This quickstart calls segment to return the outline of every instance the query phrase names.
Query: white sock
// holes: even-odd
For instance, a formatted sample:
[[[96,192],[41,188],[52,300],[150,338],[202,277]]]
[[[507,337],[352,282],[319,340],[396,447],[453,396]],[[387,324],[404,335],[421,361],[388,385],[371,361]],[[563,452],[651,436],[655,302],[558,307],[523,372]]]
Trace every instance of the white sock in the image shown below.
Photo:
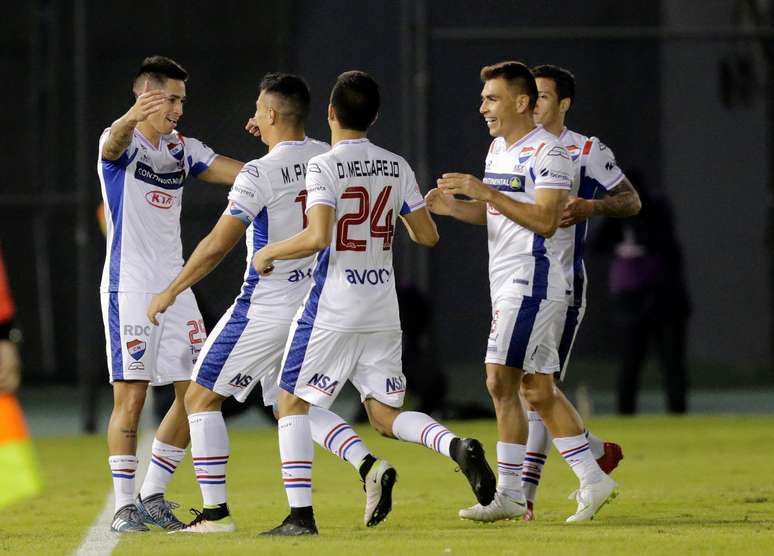
[[[310,420],[308,415],[292,415],[278,419],[279,446],[281,461],[281,471],[288,501],[291,508],[308,507],[312,505],[312,467],[314,448],[310,426]]]
[[[584,433],[576,436],[559,438],[554,438],[553,442],[557,449],[579,479],[582,485],[596,483],[604,478],[604,474],[598,465],[589,448],[589,444]]]
[[[124,506],[134,503],[134,486],[136,469],[138,464],[138,459],[133,455],[117,455],[110,456],[108,460],[113,480],[115,499],[115,512]]]
[[[185,456],[185,448],[181,448],[162,442],[155,437],[152,446],[151,460],[144,480],[140,492],[141,499],[144,499],[154,494],[165,493],[167,486],[179,464]]]
[[[521,481],[522,467],[525,455],[526,446],[522,444],[518,444],[498,442],[496,447],[497,455],[497,463],[498,477],[497,490],[513,498],[520,498],[522,490]]]
[[[226,484],[226,468],[230,452],[228,434],[222,413],[218,411],[194,413],[188,416],[190,429],[192,458],[195,474],[202,494],[204,508],[216,506],[227,501]]]
[[[587,439],[589,443],[590,449],[595,459],[600,459],[604,454],[604,442],[589,431],[587,430],[585,434]]]
[[[451,440],[458,437],[431,417],[423,413],[410,411],[405,411],[400,413],[393,423],[393,433],[396,438],[405,441],[420,444],[445,456],[450,457],[449,449]]]
[[[543,467],[545,463],[551,446],[552,440],[550,434],[544,424],[538,413],[534,411],[528,411],[529,431],[522,472],[522,486],[526,499],[531,502],[534,502],[541,476]]]
[[[360,437],[345,420],[336,414],[326,409],[315,406],[311,406],[308,413],[312,437],[315,443],[319,445],[336,456],[349,462],[355,469],[359,469],[362,460],[371,453]]]

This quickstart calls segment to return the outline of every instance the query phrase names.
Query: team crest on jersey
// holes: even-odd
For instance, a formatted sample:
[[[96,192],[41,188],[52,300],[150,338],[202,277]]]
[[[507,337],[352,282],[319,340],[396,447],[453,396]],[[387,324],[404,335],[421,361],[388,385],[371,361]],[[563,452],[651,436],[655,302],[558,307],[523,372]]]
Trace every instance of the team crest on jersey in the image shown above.
[[[136,339],[127,342],[126,346],[129,354],[135,361],[137,361],[142,358],[146,350],[146,342]]]
[[[168,149],[170,153],[176,160],[181,161],[184,155],[184,147],[183,143],[173,143],[175,144],[169,143],[171,144],[167,144]]]
[[[529,146],[522,148],[518,156],[518,159],[521,164],[525,163],[535,152],[534,147]]]
[[[570,155],[573,161],[577,160],[577,159],[580,154],[580,147],[576,145],[570,145],[565,147],[568,152]]]

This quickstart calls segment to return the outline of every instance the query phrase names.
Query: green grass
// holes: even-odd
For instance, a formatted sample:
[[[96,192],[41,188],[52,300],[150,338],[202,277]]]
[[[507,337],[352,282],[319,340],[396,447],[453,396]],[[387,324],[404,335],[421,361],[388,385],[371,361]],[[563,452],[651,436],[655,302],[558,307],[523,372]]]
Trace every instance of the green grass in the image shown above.
[[[447,555],[558,554],[774,554],[774,417],[648,417],[632,419],[597,419],[590,424],[598,435],[622,443],[626,457],[615,474],[622,495],[603,510],[595,522],[570,526],[562,523],[576,506],[565,497],[575,488],[575,478],[554,451],[545,469],[537,507],[538,522],[511,522],[483,525],[458,520],[456,510],[474,502],[463,475],[454,472],[453,463],[421,447],[380,438],[364,427],[357,428],[373,451],[391,461],[401,473],[396,487],[393,513],[386,522],[371,531],[362,525],[363,492],[353,468],[318,450],[314,470],[314,500],[320,537],[299,539],[265,539],[255,535],[279,523],[287,510],[279,473],[276,436],[274,430],[232,432],[232,454],[229,466],[229,501],[239,531],[231,535],[188,536],[154,533],[122,538],[114,554],[274,554],[309,550],[315,556],[353,554]],[[46,485],[43,497],[0,511],[0,550],[13,554],[68,554],[75,548],[102,507],[110,483],[103,438],[40,439],[36,442]],[[200,507],[199,493],[187,459],[170,487],[169,497],[185,507]],[[462,422],[450,424],[458,434],[480,437],[493,455],[496,431],[492,422]]]

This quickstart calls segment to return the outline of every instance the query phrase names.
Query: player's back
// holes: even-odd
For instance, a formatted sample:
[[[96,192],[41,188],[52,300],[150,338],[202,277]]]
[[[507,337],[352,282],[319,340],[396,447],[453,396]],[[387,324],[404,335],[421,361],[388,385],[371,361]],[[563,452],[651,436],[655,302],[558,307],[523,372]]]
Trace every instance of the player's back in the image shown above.
[[[330,152],[314,158],[309,163],[307,178],[308,208],[322,203],[335,208],[335,225],[331,244],[317,255],[313,276],[314,284],[306,300],[302,318],[320,328],[349,332],[366,332],[401,329],[394,280],[392,245],[395,225],[398,217],[424,206],[424,201],[418,189],[413,171],[403,158],[364,139],[339,141]]]
[[[196,176],[207,169],[216,155],[210,148],[194,138],[184,137],[176,131],[160,137],[158,146],[152,145],[138,130],[134,130],[130,144],[118,159],[113,161],[103,159],[101,155],[102,148],[111,131],[107,128],[100,137],[98,167],[106,213],[107,235],[107,254],[103,270],[101,291],[160,292],[178,275],[183,263],[180,230],[180,217],[184,181],[188,174]]]
[[[306,200],[305,177],[308,162],[312,157],[327,152],[330,148],[328,144],[307,137],[300,141],[282,141],[262,158],[248,162],[238,176],[229,194],[230,205],[229,210],[233,216],[240,216],[239,211],[245,212],[250,223],[246,231],[247,256],[243,287],[238,298],[250,302],[250,317],[274,320],[287,320],[294,314],[309,286],[313,256],[300,259],[275,261],[275,271],[267,276],[260,276],[252,266],[252,259],[256,251],[269,243],[284,240],[302,231],[306,224]]]

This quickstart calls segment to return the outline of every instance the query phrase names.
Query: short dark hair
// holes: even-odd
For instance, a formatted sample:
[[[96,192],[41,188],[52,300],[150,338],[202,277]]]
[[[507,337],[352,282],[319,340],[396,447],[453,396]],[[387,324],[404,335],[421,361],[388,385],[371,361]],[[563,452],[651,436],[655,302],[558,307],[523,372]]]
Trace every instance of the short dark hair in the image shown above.
[[[529,99],[529,107],[534,108],[537,100],[538,94],[537,88],[533,74],[530,70],[524,63],[516,61],[506,61],[483,67],[480,73],[481,79],[483,83],[492,79],[501,78],[507,81],[510,86],[518,89],[520,93],[528,95]]]
[[[283,117],[287,118],[296,125],[304,124],[309,112],[310,100],[310,91],[307,82],[301,77],[293,74],[273,72],[265,74],[259,86],[260,91],[277,95],[281,97],[284,104],[280,112]]]
[[[170,58],[163,56],[156,55],[145,58],[134,79],[133,86],[136,87],[140,79],[151,79],[163,85],[167,79],[186,81],[188,77],[187,71],[179,64]]]
[[[535,78],[546,78],[554,81],[558,99],[560,101],[565,98],[569,98],[573,102],[575,95],[575,76],[567,69],[555,65],[547,64],[534,67],[532,71]]]
[[[338,120],[342,128],[359,131],[366,131],[374,121],[378,113],[380,105],[380,98],[379,87],[375,80],[367,73],[360,71],[347,71],[338,76],[331,93],[330,102],[334,109]]]

